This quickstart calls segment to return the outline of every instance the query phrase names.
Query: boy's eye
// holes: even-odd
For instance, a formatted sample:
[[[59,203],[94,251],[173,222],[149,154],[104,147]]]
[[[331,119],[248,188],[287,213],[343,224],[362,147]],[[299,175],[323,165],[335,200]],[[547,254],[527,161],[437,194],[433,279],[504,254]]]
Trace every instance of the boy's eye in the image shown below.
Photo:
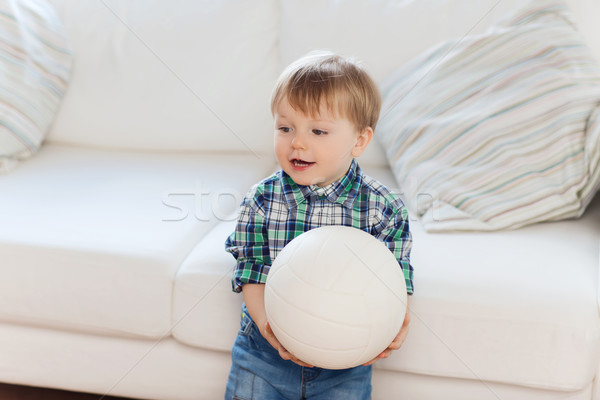
[[[321,130],[317,129],[313,129],[312,131],[314,134],[318,136],[326,134],[328,132]]]
[[[291,128],[283,126],[278,128],[281,132],[287,133],[291,132]]]

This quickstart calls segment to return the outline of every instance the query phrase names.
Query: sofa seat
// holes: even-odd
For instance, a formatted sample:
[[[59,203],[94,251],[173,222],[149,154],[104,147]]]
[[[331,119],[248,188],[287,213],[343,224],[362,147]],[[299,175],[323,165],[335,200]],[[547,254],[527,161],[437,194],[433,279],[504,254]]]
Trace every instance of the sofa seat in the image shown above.
[[[377,369],[382,370],[517,385],[540,389],[577,392],[588,390],[598,367],[597,362],[600,350],[600,331],[597,296],[600,225],[600,198],[596,198],[583,219],[534,225],[517,230],[486,233],[427,234],[414,218],[411,227],[414,239],[412,261],[415,268],[415,295],[411,298],[412,319],[411,330],[405,345],[391,357],[376,364]],[[176,278],[174,298],[174,336],[183,343],[211,350],[229,350],[239,327],[239,309],[242,296],[231,293],[230,278],[234,262],[232,257],[223,251],[223,242],[235,225],[232,220],[218,225],[201,241],[184,262]],[[366,172],[394,187],[393,177],[387,168],[362,166]]]
[[[512,231],[428,234],[416,220],[411,220],[414,243],[411,262],[415,265],[415,294],[412,299],[412,316],[411,331],[404,346],[392,357],[379,363],[378,367],[388,370],[504,383],[561,391],[578,391],[589,386],[598,368],[597,361],[600,350],[600,325],[598,319],[598,263],[600,228],[600,197],[597,196],[582,219],[539,224]],[[392,177],[387,169],[377,168],[366,171],[394,186]]]
[[[598,238],[600,234],[600,198],[596,200],[584,221],[567,221],[535,225],[527,228],[490,234],[425,234],[418,224],[413,224],[414,246],[413,263],[419,266],[419,294],[414,298],[412,331],[406,345],[398,352],[398,356],[381,365],[389,369],[472,379],[492,380],[554,390],[579,390],[589,385],[595,375],[600,347],[600,327],[598,321],[597,289],[598,283]],[[435,359],[420,356],[427,347]]]
[[[11,173],[0,177],[0,258],[3,265],[3,278],[0,282],[0,321],[98,333],[155,338],[171,334],[173,281],[181,263],[199,240],[214,226],[224,219],[231,218],[250,182],[256,181],[273,170],[273,158],[254,155],[136,153],[129,151],[107,151],[49,144],[38,155]]]

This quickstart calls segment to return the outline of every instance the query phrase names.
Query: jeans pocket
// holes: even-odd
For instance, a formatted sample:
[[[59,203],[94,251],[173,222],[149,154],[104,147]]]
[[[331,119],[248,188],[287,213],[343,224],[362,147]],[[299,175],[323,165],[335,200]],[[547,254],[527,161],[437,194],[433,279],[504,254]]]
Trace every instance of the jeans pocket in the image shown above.
[[[250,316],[247,310],[244,305],[242,310],[240,328],[238,335],[246,340],[247,345],[260,350],[269,352],[276,351],[272,346],[262,335],[260,331],[258,326]]]
[[[247,337],[251,334],[250,333],[255,325],[254,321],[251,318],[248,313],[248,312],[245,307],[244,307],[242,311],[240,325],[240,330],[239,334]]]

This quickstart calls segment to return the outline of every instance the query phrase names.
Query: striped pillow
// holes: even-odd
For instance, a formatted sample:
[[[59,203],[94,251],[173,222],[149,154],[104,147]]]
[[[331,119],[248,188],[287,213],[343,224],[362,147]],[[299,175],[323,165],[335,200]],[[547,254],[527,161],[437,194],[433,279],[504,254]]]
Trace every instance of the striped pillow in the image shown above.
[[[510,229],[533,223],[580,216],[598,188],[600,180],[600,70],[576,29],[565,4],[557,1],[536,0],[530,3],[505,25],[495,27],[484,34],[445,42],[428,51],[401,68],[382,88],[384,103],[377,133],[383,144],[410,211],[419,217],[427,231]]]
[[[65,90],[71,67],[72,58],[66,34],[52,7],[43,0],[0,0],[0,172],[6,172],[16,165],[18,161],[29,157],[38,151],[58,108],[61,99]]]

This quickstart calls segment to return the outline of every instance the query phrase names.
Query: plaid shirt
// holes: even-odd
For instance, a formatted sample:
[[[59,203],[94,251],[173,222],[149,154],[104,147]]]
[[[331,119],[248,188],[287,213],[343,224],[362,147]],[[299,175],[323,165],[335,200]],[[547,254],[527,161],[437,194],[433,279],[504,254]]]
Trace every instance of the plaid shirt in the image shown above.
[[[265,283],[270,266],[284,246],[300,234],[316,227],[331,225],[341,225],[354,227],[367,232],[385,243],[398,261],[404,273],[408,293],[413,294],[413,269],[410,263],[410,254],[412,239],[409,231],[408,214],[404,205],[398,196],[392,193],[381,183],[363,174],[357,162],[353,161],[347,173],[339,180],[325,187],[297,185],[285,172],[280,171],[260,182],[251,189],[242,202],[236,229],[226,241],[226,248],[237,260],[237,265],[233,273],[232,287],[235,292],[240,292],[244,283]]]

